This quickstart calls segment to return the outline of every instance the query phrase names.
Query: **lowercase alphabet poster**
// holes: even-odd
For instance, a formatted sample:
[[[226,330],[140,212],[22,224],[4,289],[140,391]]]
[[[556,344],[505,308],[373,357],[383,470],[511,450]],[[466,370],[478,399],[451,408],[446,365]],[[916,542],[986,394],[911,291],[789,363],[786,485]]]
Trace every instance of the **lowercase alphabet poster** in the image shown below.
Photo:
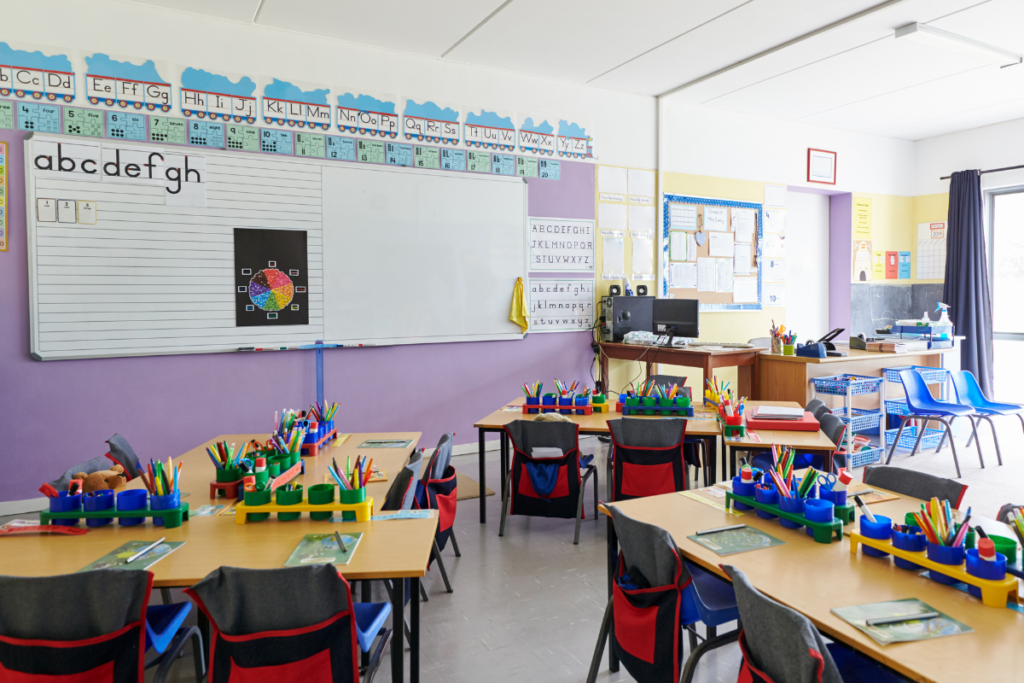
[[[309,324],[307,231],[234,228],[234,248],[236,323],[237,327]]]

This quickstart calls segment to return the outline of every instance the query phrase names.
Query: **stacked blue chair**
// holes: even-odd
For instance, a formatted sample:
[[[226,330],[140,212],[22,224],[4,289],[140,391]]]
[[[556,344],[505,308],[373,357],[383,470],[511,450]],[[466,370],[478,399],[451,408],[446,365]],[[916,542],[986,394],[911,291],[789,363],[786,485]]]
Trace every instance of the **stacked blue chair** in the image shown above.
[[[735,642],[740,634],[738,629],[719,636],[716,627],[740,618],[733,589],[727,582],[695,565],[684,562],[670,534],[662,528],[632,519],[613,506],[609,507],[621,549],[618,569],[595,649],[587,683],[595,682],[607,637],[611,634],[611,645],[622,664],[634,679],[648,683],[675,683],[681,679],[687,683],[693,679],[698,661],[707,651]],[[695,626],[699,622],[704,623],[708,635],[698,647]],[[683,667],[683,630],[689,631],[690,653]]]
[[[976,425],[973,416],[974,409],[957,403],[939,400],[933,397],[923,377],[915,369],[906,369],[899,372],[900,379],[905,391],[908,410],[910,414],[902,416],[900,425],[885,463],[889,465],[908,420],[915,419],[922,420],[911,455],[916,453],[925,432],[925,426],[928,420],[934,420],[942,423],[946,429],[936,451],[940,451],[947,435],[949,436],[957,477],[961,477],[956,448],[951,429],[951,419],[958,417],[966,417],[970,420],[976,443],[981,467],[985,468],[979,442],[977,443]]]
[[[958,402],[973,409],[975,416],[988,422],[992,431],[999,465],[1002,465],[1000,448],[994,424],[990,418],[994,416],[1003,416],[1016,415],[1024,428],[1024,406],[1017,404],[995,402],[988,399],[984,394],[975,376],[969,371],[964,370],[952,374],[954,388],[957,394]]]

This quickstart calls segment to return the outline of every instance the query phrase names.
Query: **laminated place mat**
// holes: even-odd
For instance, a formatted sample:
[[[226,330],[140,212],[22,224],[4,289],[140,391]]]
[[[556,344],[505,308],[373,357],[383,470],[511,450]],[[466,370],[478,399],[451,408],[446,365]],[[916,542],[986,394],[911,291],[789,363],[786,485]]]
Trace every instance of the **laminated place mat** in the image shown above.
[[[852,500],[853,495],[860,495],[865,504],[870,504],[886,502],[900,499],[900,496],[895,494],[878,490],[862,483],[851,483],[848,487],[848,500]],[[866,495],[860,492],[863,491],[871,491]]]

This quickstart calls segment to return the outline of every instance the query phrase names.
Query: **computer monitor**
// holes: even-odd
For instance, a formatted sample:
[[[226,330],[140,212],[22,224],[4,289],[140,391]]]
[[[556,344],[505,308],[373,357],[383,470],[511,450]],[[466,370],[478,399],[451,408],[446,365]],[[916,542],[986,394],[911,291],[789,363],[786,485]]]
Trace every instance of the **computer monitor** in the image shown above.
[[[654,299],[653,304],[652,318],[653,326],[653,333],[659,335],[667,335],[671,338],[677,337],[697,338],[699,334],[699,301],[695,299]]]

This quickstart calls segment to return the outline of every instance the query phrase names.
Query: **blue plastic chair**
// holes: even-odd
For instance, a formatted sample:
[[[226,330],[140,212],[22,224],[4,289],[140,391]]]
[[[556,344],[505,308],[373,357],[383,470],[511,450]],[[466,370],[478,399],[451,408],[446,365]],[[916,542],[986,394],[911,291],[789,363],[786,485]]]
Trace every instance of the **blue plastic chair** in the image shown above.
[[[991,419],[992,416],[1003,416],[1016,415],[1024,428],[1024,406],[1017,404],[995,402],[988,399],[984,394],[975,376],[969,371],[963,370],[952,374],[953,384],[960,404],[972,407],[977,418],[987,420],[991,427],[999,464],[1002,465],[1001,454],[994,424]],[[968,441],[968,446],[972,443]]]
[[[935,452],[940,451],[947,435],[949,436],[957,477],[961,477],[956,448],[951,429],[951,419],[958,417],[966,417],[970,420],[976,441],[976,425],[973,417],[974,409],[957,403],[935,399],[931,394],[928,386],[916,369],[901,370],[899,376],[905,392],[909,415],[901,416],[901,422],[885,463],[889,464],[898,445],[900,438],[908,420],[917,419],[922,421],[911,456],[916,455],[924,434],[927,421],[934,420],[942,423],[947,428]],[[977,443],[979,460],[983,469],[984,465],[979,443]]]
[[[146,610],[146,651],[153,649],[157,655],[145,661],[145,668],[159,667],[153,679],[154,683],[165,681],[170,668],[180,655],[182,650],[191,638],[193,645],[193,653],[196,682],[201,683],[205,675],[205,663],[201,633],[197,627],[181,627],[192,608],[192,602],[184,602],[163,605],[149,605]]]
[[[385,623],[392,610],[390,602],[376,603],[353,602],[352,605],[356,620],[357,642],[363,654],[369,654],[374,641],[377,636],[381,636],[377,646],[368,660],[361,663],[361,680],[365,683],[371,683],[378,668],[383,651],[391,641],[393,630],[385,627]]]

